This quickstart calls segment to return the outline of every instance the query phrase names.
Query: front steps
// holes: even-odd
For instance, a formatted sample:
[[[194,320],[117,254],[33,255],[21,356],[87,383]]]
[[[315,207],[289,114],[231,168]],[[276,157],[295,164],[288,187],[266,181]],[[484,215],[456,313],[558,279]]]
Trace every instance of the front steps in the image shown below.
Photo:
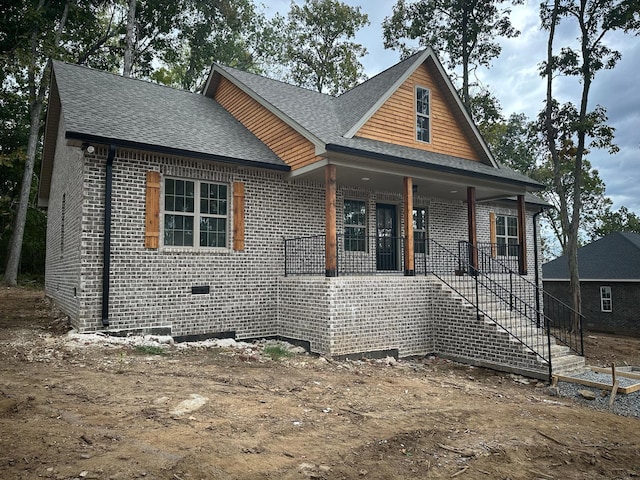
[[[535,359],[532,363],[531,372],[534,376],[545,378],[549,376],[548,363],[542,358],[548,358],[549,344],[547,337],[543,330],[532,325],[529,319],[510,310],[508,305],[496,299],[489,299],[484,306],[480,305],[481,310],[491,313],[492,318],[483,315],[477,320],[484,320],[485,325],[498,331],[498,336],[491,335],[492,341],[507,345],[494,345],[498,350],[508,345],[510,349],[516,344],[525,352],[530,353]],[[569,347],[557,344],[555,338],[551,336],[550,343],[552,374],[563,375],[575,375],[585,372],[585,357],[572,353]],[[440,281],[443,291],[447,292],[465,307],[472,307],[475,311],[475,306],[464,298],[473,299],[475,290],[472,278],[463,282],[459,276],[455,280],[457,291]],[[496,369],[500,369],[500,365],[496,365]]]

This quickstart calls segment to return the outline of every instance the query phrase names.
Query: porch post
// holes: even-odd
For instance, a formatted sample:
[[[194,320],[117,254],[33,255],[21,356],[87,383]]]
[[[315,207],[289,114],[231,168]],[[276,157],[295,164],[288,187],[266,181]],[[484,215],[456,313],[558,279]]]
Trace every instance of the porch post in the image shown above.
[[[325,229],[326,233],[325,238],[325,271],[326,277],[333,277],[337,276],[337,249],[336,226],[336,166],[328,163],[325,167]]]
[[[527,274],[527,260],[526,229],[526,220],[525,199],[524,195],[517,195],[518,219],[518,233],[519,253],[518,260],[519,272],[522,276]]]
[[[475,187],[467,187],[467,198],[468,220],[468,241],[470,245],[469,260],[472,271],[469,273],[476,274],[478,267],[477,235],[476,210],[476,194]]]
[[[405,237],[404,260],[405,276],[414,276],[415,274],[414,236],[413,227],[413,184],[412,177],[404,177],[403,185],[404,189],[403,194],[404,206],[403,204],[404,215]]]

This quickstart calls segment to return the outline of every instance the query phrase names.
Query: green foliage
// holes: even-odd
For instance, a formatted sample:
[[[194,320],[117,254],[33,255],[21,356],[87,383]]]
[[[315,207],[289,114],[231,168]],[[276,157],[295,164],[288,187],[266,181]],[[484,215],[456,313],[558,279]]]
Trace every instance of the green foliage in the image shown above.
[[[595,240],[615,232],[623,232],[640,233],[640,217],[623,206],[616,211],[612,211],[609,206],[599,220],[600,224],[594,229],[591,236],[591,240]]]
[[[273,360],[277,361],[286,358],[291,357],[292,353],[287,349],[281,345],[276,344],[272,345],[266,345],[263,349],[263,353],[268,356]]]
[[[134,350],[138,353],[148,355],[166,355],[166,350],[159,346],[147,345],[137,345]]]
[[[404,59],[419,48],[430,46],[435,49],[448,66],[451,71],[462,68],[462,84],[461,97],[464,104],[469,108],[471,99],[469,78],[472,72],[479,66],[489,67],[492,60],[500,56],[501,48],[495,37],[514,37],[520,34],[511,24],[509,17],[510,9],[500,7],[506,0],[472,0],[468,1],[450,0],[420,0],[413,2],[398,0],[390,17],[385,18],[383,24],[384,46],[401,52]]]
[[[288,37],[285,58],[291,64],[290,79],[297,85],[336,95],[352,88],[365,78],[360,60],[368,52],[362,45],[351,41],[359,29],[369,24],[368,16],[360,12],[360,7],[351,7],[344,3],[334,0],[305,0],[304,6],[299,6],[292,2],[287,24]]]

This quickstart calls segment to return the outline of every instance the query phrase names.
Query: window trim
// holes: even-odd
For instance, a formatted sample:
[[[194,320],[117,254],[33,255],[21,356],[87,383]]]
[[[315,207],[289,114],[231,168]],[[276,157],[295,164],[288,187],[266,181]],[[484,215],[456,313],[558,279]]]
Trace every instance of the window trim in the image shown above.
[[[164,250],[197,251],[211,252],[216,251],[229,251],[232,240],[231,219],[232,203],[230,194],[232,186],[224,182],[211,181],[175,176],[163,176],[161,181],[160,206],[160,231],[161,245]],[[192,182],[194,185],[194,212],[189,212],[166,211],[165,207],[166,189],[166,180],[178,180],[186,182]],[[165,216],[172,214],[184,216],[189,216],[193,218],[193,245],[167,245],[165,242]],[[200,202],[200,196],[202,183],[210,185],[221,185],[226,187],[226,215],[219,215],[205,214],[201,213]],[[223,218],[225,223],[225,245],[212,247],[200,245],[200,219],[203,217],[214,218]]]
[[[517,216],[505,214],[496,214],[495,216],[496,246],[497,256],[502,257],[518,257],[519,253],[519,231],[520,227]],[[509,235],[508,230],[508,218],[515,219],[516,232],[515,235]],[[498,229],[498,218],[504,218],[504,235],[499,234]],[[518,248],[514,254],[511,254],[509,239],[515,240],[515,244]],[[506,245],[506,255],[502,255],[501,252],[502,245]],[[500,244],[497,240],[500,238],[504,239],[504,244]]]
[[[353,198],[344,198],[342,211],[343,217],[343,228],[344,234],[343,247],[345,252],[362,252],[366,253],[368,250],[367,242],[368,222],[368,214],[367,201],[363,199]],[[363,204],[364,208],[364,222],[362,225],[356,224],[348,224],[345,213],[345,206],[348,202],[357,202]],[[347,228],[357,228],[362,230],[364,234],[362,237],[364,244],[362,249],[352,249],[351,247],[347,248]]]
[[[413,225],[414,241],[414,254],[429,254],[429,232],[428,208],[425,206],[412,206],[412,218],[415,219],[415,211],[419,210],[424,210],[424,224],[422,229],[415,228],[415,220]],[[420,251],[417,247],[416,233],[420,233],[424,234],[424,251]]]
[[[600,298],[601,312],[607,313],[612,312],[612,293],[611,286],[600,286]],[[608,310],[605,306],[605,302],[608,302]],[[605,295],[608,294],[608,296]]]
[[[431,93],[431,89],[420,85],[416,85],[414,91],[414,102],[415,124],[415,140],[420,143],[429,144],[431,143],[432,135],[431,108],[432,98]],[[428,113],[426,114],[419,112],[417,107],[418,101],[418,92],[420,89],[425,90],[428,94],[429,103],[428,104]],[[428,140],[419,139],[418,120],[420,118],[426,118],[428,123]]]

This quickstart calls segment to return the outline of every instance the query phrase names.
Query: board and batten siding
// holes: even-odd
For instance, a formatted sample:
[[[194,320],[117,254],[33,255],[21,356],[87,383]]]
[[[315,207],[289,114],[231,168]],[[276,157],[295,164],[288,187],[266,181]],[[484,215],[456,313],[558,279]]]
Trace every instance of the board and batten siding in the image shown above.
[[[447,102],[442,89],[434,79],[424,62],[386,101],[357,132],[356,136],[430,151],[480,162],[480,157],[468,137],[461,128],[458,120],[452,109]],[[430,89],[431,111],[430,117],[431,135],[431,143],[416,141],[416,114],[415,91],[416,85]]]
[[[311,142],[225,78],[221,79],[215,94],[215,99],[229,112],[294,170],[311,164],[320,159],[315,154],[315,146]]]

